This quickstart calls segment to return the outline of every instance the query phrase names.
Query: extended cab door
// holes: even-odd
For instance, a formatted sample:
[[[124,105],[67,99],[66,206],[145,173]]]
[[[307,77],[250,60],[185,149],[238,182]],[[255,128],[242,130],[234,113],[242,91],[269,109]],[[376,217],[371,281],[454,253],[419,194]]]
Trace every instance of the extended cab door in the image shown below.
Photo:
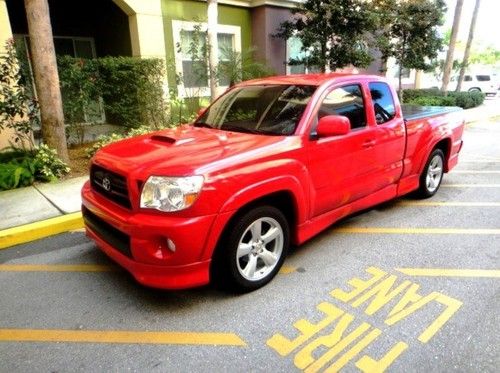
[[[373,162],[376,164],[378,169],[375,180],[373,180],[375,190],[380,190],[392,185],[395,190],[401,177],[403,169],[403,161],[406,143],[406,130],[400,107],[395,92],[387,83],[380,81],[373,81],[368,83],[368,87],[370,92],[372,107],[367,109],[369,121],[375,120],[373,124],[376,128]]]
[[[348,83],[340,86],[334,86],[326,91],[316,108],[313,119],[312,131],[308,149],[309,163],[309,171],[312,179],[311,198],[311,213],[313,217],[352,202],[373,192],[377,189],[376,174],[381,171],[376,162],[375,146],[378,128],[368,124],[367,115],[367,102],[371,102],[366,88],[357,83]],[[349,118],[351,125],[351,131],[345,135],[320,138],[315,137],[315,126],[320,118],[327,115],[342,115]]]

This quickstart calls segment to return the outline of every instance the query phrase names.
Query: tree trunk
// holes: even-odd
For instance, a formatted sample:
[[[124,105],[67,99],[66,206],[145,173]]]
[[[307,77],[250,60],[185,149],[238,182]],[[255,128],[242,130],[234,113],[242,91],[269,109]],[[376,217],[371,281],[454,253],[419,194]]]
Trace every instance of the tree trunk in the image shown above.
[[[47,0],[25,0],[25,5],[28,24],[35,84],[40,108],[42,137],[45,144],[56,150],[59,157],[65,162],[69,162],[66,139],[63,114],[62,103],[56,59],[48,4]]]
[[[207,32],[209,48],[209,70],[210,84],[211,100],[214,101],[217,97],[217,77],[216,71],[218,63],[218,48],[217,31],[218,17],[217,0],[207,0],[207,15],[208,21]]]
[[[456,6],[455,8],[454,19],[452,27],[450,41],[445,62],[443,76],[441,91],[446,93],[450,77],[453,64],[453,57],[459,26],[462,8],[464,0],[457,0]]]
[[[470,26],[468,38],[460,71],[456,91],[460,92],[466,69],[468,65],[468,61],[470,54],[471,47],[474,36],[475,27],[477,19],[479,9],[480,5],[480,0],[476,0],[475,6]]]

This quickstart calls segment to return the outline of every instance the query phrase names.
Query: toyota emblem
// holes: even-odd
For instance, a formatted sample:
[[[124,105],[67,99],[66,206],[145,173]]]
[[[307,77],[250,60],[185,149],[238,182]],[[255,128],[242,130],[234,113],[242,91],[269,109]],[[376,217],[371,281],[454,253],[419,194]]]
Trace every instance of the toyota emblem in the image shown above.
[[[104,177],[102,181],[102,186],[108,193],[111,189],[111,182],[109,178],[108,177]]]

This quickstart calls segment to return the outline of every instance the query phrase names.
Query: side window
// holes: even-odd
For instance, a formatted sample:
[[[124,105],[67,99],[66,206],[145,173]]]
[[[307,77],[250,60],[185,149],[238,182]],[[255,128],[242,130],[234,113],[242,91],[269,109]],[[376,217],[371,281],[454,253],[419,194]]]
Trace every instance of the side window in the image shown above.
[[[332,90],[324,99],[318,112],[318,119],[328,115],[337,115],[346,116],[350,121],[352,129],[361,128],[366,126],[366,117],[364,103],[361,88],[358,84],[343,87]]]
[[[491,80],[489,75],[476,75],[477,82],[478,81],[489,81]]]
[[[472,77],[469,75],[465,75],[464,77],[464,81],[472,81]]]
[[[374,106],[375,118],[377,124],[382,124],[387,122],[394,118],[396,113],[394,101],[391,91],[389,87],[386,83],[380,82],[374,82],[369,84],[369,88]]]

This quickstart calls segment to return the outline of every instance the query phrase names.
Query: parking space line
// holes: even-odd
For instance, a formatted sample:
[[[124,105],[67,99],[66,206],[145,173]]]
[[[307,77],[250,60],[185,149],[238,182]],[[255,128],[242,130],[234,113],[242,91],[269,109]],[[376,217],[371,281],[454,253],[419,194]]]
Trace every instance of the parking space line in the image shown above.
[[[288,274],[292,273],[296,271],[296,268],[291,266],[283,265],[279,271],[279,274]]]
[[[184,345],[215,345],[238,346],[246,346],[246,344],[240,337],[233,333],[187,332],[159,332],[100,330],[55,330],[33,329],[0,329],[0,341],[9,342],[59,342],[129,344],[161,344]]]
[[[500,188],[500,184],[441,184],[441,187],[448,188]]]
[[[107,265],[91,264],[58,264],[54,265],[36,264],[0,264],[0,271],[9,272],[111,272],[121,270],[116,266]]]
[[[339,233],[375,234],[447,234],[456,235],[460,234],[465,235],[500,235],[500,229],[479,229],[457,228],[401,228],[379,227],[341,227],[333,230],[334,232]]]
[[[500,174],[500,170],[453,170],[452,172],[456,174]]]
[[[407,206],[439,206],[460,207],[500,207],[500,202],[455,202],[421,201],[402,201],[398,203],[398,205]]]
[[[473,277],[496,278],[500,278],[500,270],[469,269],[457,269],[435,268],[396,268],[395,270],[410,276],[437,277]]]

